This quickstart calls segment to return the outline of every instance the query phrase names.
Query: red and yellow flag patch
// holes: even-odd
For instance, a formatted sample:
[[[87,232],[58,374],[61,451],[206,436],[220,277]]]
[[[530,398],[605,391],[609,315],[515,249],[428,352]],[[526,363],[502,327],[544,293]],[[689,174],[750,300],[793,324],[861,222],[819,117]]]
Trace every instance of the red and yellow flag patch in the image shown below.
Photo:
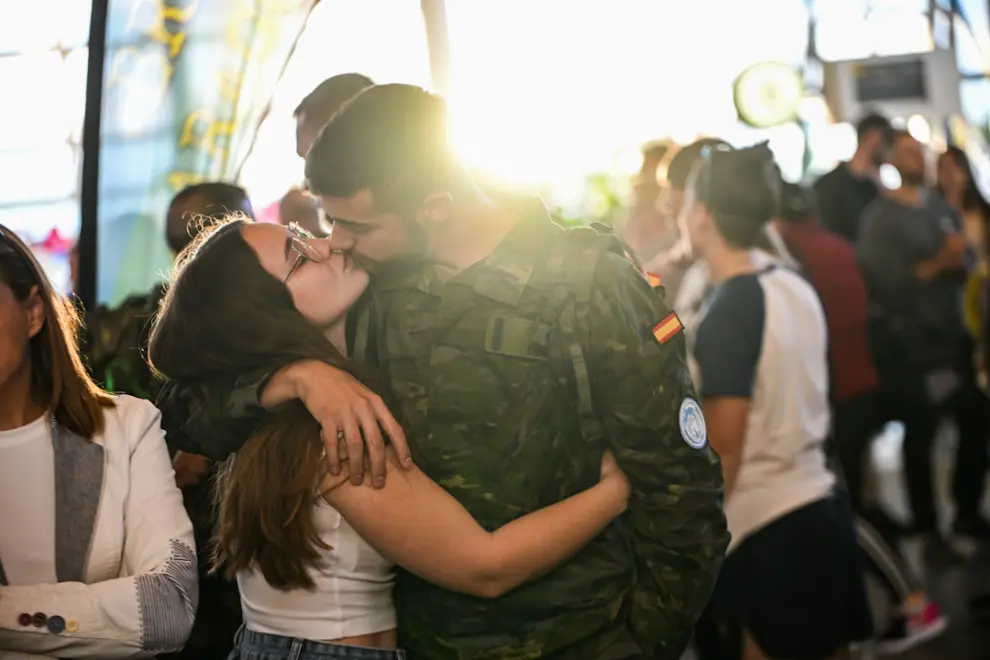
[[[676,313],[672,313],[654,326],[652,331],[653,335],[659,344],[664,344],[678,334],[683,328],[682,324]]]
[[[661,286],[662,282],[661,277],[654,273],[646,272],[645,275],[647,280],[652,288],[656,288]]]

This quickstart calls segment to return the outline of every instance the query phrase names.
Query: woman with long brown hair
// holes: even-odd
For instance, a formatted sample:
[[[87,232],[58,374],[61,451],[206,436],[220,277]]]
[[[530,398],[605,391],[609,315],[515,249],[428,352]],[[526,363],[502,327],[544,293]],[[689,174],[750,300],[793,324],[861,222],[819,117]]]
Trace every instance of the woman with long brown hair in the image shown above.
[[[149,403],[127,396],[113,396],[100,389],[87,374],[76,347],[78,314],[72,303],[55,291],[28,247],[8,229],[0,224],[0,531],[0,652],[79,658],[149,657],[181,648],[190,632],[198,599],[192,528],[175,485],[157,409]]]
[[[603,458],[600,483],[570,498],[507,523],[495,531],[484,530],[452,496],[417,469],[393,469],[381,490],[351,483],[346,469],[336,477],[326,472],[319,425],[298,401],[276,410],[225,467],[218,483],[219,512],[216,567],[238,579],[245,623],[232,656],[266,660],[327,658],[385,660],[403,657],[397,649],[396,617],[391,595],[395,563],[442,587],[481,597],[496,597],[556,567],[599,533],[626,508],[630,486],[610,455]],[[368,276],[342,255],[330,252],[329,240],[305,236],[297,229],[235,220],[206,232],[178,260],[176,275],[151,334],[150,355],[154,366],[171,380],[194,382],[225,373],[238,373],[282,360],[316,359],[347,369],[345,331],[347,312],[367,288]]]

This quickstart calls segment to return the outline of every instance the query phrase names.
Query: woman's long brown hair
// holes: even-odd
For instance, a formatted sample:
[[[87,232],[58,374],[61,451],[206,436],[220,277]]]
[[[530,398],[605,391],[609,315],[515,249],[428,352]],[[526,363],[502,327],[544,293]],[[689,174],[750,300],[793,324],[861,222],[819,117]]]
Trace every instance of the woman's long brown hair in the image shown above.
[[[57,293],[28,246],[8,228],[0,224],[0,280],[10,287],[17,301],[26,302],[35,286],[44,308],[44,326],[30,341],[32,396],[54,414],[56,423],[87,440],[104,429],[103,409],[115,407],[113,398],[95,383],[85,368],[77,345],[81,323],[78,310],[68,298]]]
[[[212,381],[228,388],[237,375],[254,372],[264,374],[302,359],[317,359],[346,369],[346,361],[327,339],[296,310],[287,287],[262,267],[257,256],[241,235],[247,219],[233,217],[203,230],[178,257],[174,278],[151,329],[149,357],[156,371],[179,383]],[[229,577],[257,566],[269,584],[281,589],[313,587],[307,568],[318,561],[321,551],[328,549],[315,526],[312,510],[323,468],[320,427],[299,402],[292,402],[275,411],[248,440],[239,453],[223,465],[217,479],[218,523],[212,568]]]

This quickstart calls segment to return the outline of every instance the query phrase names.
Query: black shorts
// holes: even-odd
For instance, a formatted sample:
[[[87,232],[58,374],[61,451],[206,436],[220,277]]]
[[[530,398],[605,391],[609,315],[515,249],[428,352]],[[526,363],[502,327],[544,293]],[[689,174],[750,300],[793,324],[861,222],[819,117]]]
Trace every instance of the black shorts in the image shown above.
[[[696,638],[700,660],[735,660],[742,656],[742,633],[747,630],[767,656],[794,660],[823,660],[853,642],[872,638],[872,619],[866,595],[851,511],[844,501],[831,496],[790,512],[745,538],[726,559],[710,602],[698,624]]]

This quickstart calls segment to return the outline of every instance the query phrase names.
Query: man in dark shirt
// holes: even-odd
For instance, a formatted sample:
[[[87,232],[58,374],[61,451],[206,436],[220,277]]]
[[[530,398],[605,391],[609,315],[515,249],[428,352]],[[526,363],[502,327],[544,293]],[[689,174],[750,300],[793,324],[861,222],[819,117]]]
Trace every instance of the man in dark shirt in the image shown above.
[[[858,238],[858,230],[863,211],[879,194],[879,167],[883,163],[891,129],[889,121],[881,115],[871,114],[862,119],[857,126],[858,148],[849,161],[841,163],[833,170],[819,179],[814,188],[821,210],[821,222],[824,227],[848,241],[855,243]]]
[[[902,186],[872,203],[864,215],[858,248],[873,303],[879,313],[874,322],[873,351],[883,387],[896,417],[905,423],[904,456],[908,490],[916,531],[935,536],[937,524],[932,485],[931,445],[941,416],[951,413],[959,427],[959,443],[952,488],[956,506],[955,532],[990,539],[990,527],[979,513],[988,461],[987,436],[990,429],[987,400],[977,386],[971,356],[973,351],[962,322],[962,287],[973,256],[962,233],[960,216],[949,203],[925,188],[925,156],[921,144],[906,132],[896,132],[891,143],[891,161],[901,176]]]

